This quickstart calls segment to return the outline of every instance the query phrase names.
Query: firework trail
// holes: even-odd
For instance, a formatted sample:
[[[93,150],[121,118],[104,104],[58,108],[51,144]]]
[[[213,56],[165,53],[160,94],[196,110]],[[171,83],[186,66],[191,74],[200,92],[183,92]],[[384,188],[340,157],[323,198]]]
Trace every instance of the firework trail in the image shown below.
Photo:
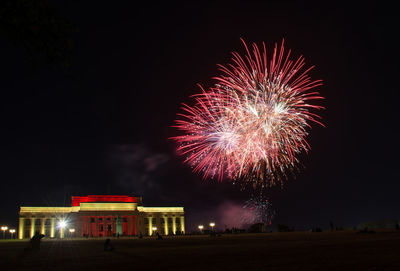
[[[271,201],[269,199],[262,196],[258,196],[260,197],[253,197],[246,201],[243,207],[243,208],[247,210],[253,215],[248,216],[252,218],[251,221],[245,221],[249,224],[259,223],[263,223],[267,225],[271,225],[276,213],[275,212],[272,207]]]
[[[278,183],[282,184],[288,173],[293,172],[299,163],[297,156],[302,152],[308,152],[310,147],[306,140],[311,123],[322,124],[318,115],[309,110],[324,108],[322,106],[311,104],[313,100],[323,99],[318,92],[311,90],[323,84],[321,80],[312,81],[308,74],[313,67],[303,70],[305,63],[302,56],[295,61],[290,59],[290,52],[284,54],[284,41],[279,48],[276,44],[271,59],[267,59],[266,47],[264,43],[261,51],[254,43],[251,52],[242,39],[246,52],[245,58],[233,51],[232,63],[225,66],[219,64],[220,76],[213,78],[217,81],[214,87],[207,90],[201,88],[202,92],[193,96],[195,102],[193,106],[183,104],[183,111],[175,126],[182,134],[172,138],[179,143],[178,152],[186,157],[185,162],[192,166],[194,172],[202,172],[204,178],[218,176],[219,181],[225,177],[251,183],[255,186],[269,187]]]

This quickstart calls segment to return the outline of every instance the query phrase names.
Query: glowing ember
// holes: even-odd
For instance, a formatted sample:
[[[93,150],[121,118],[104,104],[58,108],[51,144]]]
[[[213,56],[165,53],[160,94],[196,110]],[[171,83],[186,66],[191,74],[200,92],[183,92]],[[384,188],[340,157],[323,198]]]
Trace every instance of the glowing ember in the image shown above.
[[[260,197],[253,197],[246,201],[243,207],[243,208],[247,210],[254,215],[252,216],[248,216],[252,218],[253,219],[248,219],[247,223],[251,224],[258,223],[263,223],[267,225],[271,225],[273,220],[275,216],[275,210],[273,210],[271,202],[269,199],[262,196],[258,196]]]

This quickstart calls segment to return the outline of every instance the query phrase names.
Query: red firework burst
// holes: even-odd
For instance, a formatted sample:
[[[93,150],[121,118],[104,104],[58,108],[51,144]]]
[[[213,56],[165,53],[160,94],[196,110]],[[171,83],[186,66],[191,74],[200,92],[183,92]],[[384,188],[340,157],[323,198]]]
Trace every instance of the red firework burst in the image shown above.
[[[251,52],[242,39],[246,52],[244,59],[237,52],[233,53],[232,62],[226,66],[218,65],[222,75],[214,78],[217,82],[214,87],[206,91],[202,88],[202,93],[194,95],[195,102],[193,106],[183,104],[181,118],[176,121],[176,127],[182,134],[173,138],[179,143],[178,152],[186,157],[185,162],[191,165],[195,172],[203,171],[204,178],[217,176],[221,181],[224,176],[230,179],[239,179],[256,184],[270,186],[282,181],[296,166],[299,162],[297,157],[303,151],[308,152],[310,147],[306,140],[311,123],[317,123],[323,125],[319,120],[320,116],[309,111],[313,109],[323,109],[322,106],[310,104],[310,101],[323,99],[318,92],[310,90],[323,84],[321,80],[312,81],[308,73],[313,67],[308,68],[301,72],[305,64],[303,56],[294,61],[290,59],[290,52],[284,54],[284,41],[279,49],[276,43],[271,60],[267,59],[266,47],[264,43],[262,52],[255,43]]]

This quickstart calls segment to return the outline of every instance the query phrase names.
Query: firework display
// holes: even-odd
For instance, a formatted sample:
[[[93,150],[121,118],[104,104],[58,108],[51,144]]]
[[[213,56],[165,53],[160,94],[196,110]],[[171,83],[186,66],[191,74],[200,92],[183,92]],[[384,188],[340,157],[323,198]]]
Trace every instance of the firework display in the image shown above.
[[[310,147],[306,140],[311,123],[323,124],[319,121],[320,117],[311,111],[315,109],[323,109],[323,107],[309,102],[316,100],[323,99],[318,92],[311,90],[322,84],[321,80],[312,80],[308,74],[313,67],[303,70],[305,64],[303,56],[294,61],[290,59],[290,51],[285,55],[283,41],[280,48],[275,44],[271,59],[267,58],[267,51],[264,43],[261,51],[255,43],[250,51],[243,40],[246,56],[242,57],[234,51],[231,63],[225,66],[219,65],[220,75],[214,78],[216,82],[214,86],[207,90],[201,88],[202,92],[193,96],[195,102],[193,106],[183,104],[183,111],[175,126],[181,134],[173,138],[178,142],[178,153],[186,157],[185,162],[193,167],[194,172],[202,172],[204,178],[217,176],[219,180],[225,178],[250,182],[254,185],[270,186],[282,182],[289,172],[293,172],[299,163],[298,156],[301,152],[308,152]]]
[[[252,218],[251,221],[246,221],[250,224],[259,223],[263,223],[267,225],[271,225],[273,220],[275,216],[275,212],[272,207],[271,201],[267,198],[266,199],[262,196],[258,197],[253,197],[246,201],[243,207],[243,208],[247,210],[253,215],[249,216]]]

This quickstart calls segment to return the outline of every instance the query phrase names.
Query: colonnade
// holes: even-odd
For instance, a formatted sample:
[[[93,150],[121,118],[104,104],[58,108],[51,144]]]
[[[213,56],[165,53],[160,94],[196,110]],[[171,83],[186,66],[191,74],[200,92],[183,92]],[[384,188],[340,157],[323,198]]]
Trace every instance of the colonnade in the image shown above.
[[[177,230],[176,219],[180,219],[180,232],[185,232],[184,217],[185,216],[175,217],[176,216],[169,217],[165,215],[161,217],[159,217],[159,219],[163,219],[164,229],[164,234],[167,235],[169,234],[169,226],[168,219],[171,218],[172,220],[172,232],[175,236]],[[153,225],[153,216],[149,216],[147,217],[148,221],[148,232],[150,236],[153,235],[153,226],[157,226],[157,224],[162,224],[160,223],[156,223],[156,225]]]
[[[45,235],[46,224],[46,220],[50,219],[50,238],[54,238],[55,236],[55,217],[25,217],[20,217],[19,220],[19,225],[18,238],[22,240],[25,236],[25,224],[28,218],[30,221],[29,237],[32,238],[37,230],[39,233]],[[39,227],[36,227],[36,221],[40,219],[40,223]]]
[[[136,215],[123,215],[119,216],[111,215],[100,215],[94,216],[90,215],[86,216],[86,215],[81,217],[81,222],[82,236],[85,235],[90,236],[99,237],[100,233],[104,238],[109,233],[107,227],[111,225],[111,235],[116,234],[120,234],[121,236],[124,234],[129,236],[132,235],[136,235]],[[124,217],[127,220],[124,223]]]

